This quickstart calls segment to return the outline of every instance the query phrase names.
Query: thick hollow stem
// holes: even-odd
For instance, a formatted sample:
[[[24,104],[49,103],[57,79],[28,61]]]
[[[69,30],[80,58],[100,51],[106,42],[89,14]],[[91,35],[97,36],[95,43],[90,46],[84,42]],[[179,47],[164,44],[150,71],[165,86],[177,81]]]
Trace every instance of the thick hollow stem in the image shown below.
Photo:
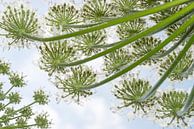
[[[160,86],[166,79],[171,73],[173,70],[184,56],[185,56],[187,52],[194,42],[194,35],[193,35],[183,49],[179,54],[172,64],[169,68],[160,79],[155,85],[155,86],[150,89],[141,99],[141,101],[144,101],[149,98],[153,95],[154,95],[157,90]],[[194,15],[192,19],[194,20]]]
[[[99,30],[112,26],[125,22],[139,18],[145,16],[164,10],[177,5],[183,4],[190,1],[191,0],[177,0],[175,1],[169,2],[163,5],[158,6],[158,7],[151,8],[145,11],[144,11],[133,13],[129,15],[119,18],[114,19],[96,26],[86,29],[72,33],[58,36],[47,38],[42,38],[33,36],[26,34],[24,34],[25,37],[33,40],[46,42],[51,41],[59,40],[76,36],[85,34],[90,32]]]
[[[141,58],[124,69],[113,75],[105,79],[98,83],[97,83],[83,89],[88,89],[95,88],[106,83],[115,79],[124,74],[128,72],[134,68],[138,66],[143,62],[148,59],[159,51],[165,46],[169,43],[175,38],[186,30],[194,21],[194,15],[193,17],[180,26],[174,33],[161,43],[151,51],[149,52]],[[179,55],[178,57],[173,64],[160,80],[158,82],[142,99],[142,100],[146,99],[152,95],[153,93],[167,77],[171,72],[175,66],[176,66],[180,59],[184,56],[187,51],[191,46],[194,40],[193,41],[194,35],[189,41],[183,50]]]
[[[182,109],[178,112],[177,111],[177,115],[181,117],[182,116],[189,111],[189,110],[193,103],[194,99],[194,85],[193,87],[185,103],[185,104]]]
[[[105,55],[115,50],[123,47],[139,39],[143,38],[143,37],[148,35],[161,28],[163,28],[163,26],[167,26],[166,25],[171,23],[175,20],[183,15],[184,15],[191,11],[194,7],[194,3],[193,3],[187,7],[184,8],[184,10],[182,10],[160,22],[154,26],[142,32],[138,33],[138,34],[133,36],[128,39],[114,43],[117,44],[112,47],[99,53],[87,58],[73,62],[66,64],[62,64],[60,65],[65,67],[68,66],[73,66],[82,64],[90,61]]]

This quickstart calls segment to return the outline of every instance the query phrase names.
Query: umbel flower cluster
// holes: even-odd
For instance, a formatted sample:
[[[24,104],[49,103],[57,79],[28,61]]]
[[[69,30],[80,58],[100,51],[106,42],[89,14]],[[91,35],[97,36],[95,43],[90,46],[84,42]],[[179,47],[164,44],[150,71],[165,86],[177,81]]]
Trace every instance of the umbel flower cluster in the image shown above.
[[[18,90],[23,88],[26,84],[24,80],[24,76],[10,70],[10,65],[7,63],[0,60],[0,79],[4,78],[3,77],[8,79],[8,82],[0,82],[0,128],[3,129],[32,129],[36,128],[45,129],[50,127],[51,123],[49,119],[48,118],[48,114],[47,112],[38,114],[37,113],[33,111],[33,106],[42,105],[47,105],[48,103],[48,95],[42,90],[38,90],[34,92],[33,98],[32,102],[31,102],[26,105],[22,104],[24,100],[23,101],[22,95]]]
[[[18,8],[9,6],[2,13],[2,17],[0,21],[0,28],[2,32],[1,36],[10,40],[10,48],[12,45],[21,47],[25,47],[39,41],[38,48],[40,55],[40,68],[48,73],[49,77],[54,78],[54,85],[63,93],[61,97],[67,99],[73,100],[77,102],[88,96],[92,95],[92,89],[101,86],[115,79],[121,79],[120,83],[115,85],[114,96],[122,103],[117,108],[132,108],[135,114],[140,110],[145,114],[154,113],[154,117],[158,120],[168,120],[167,125],[184,126],[189,126],[189,120],[193,120],[193,115],[194,87],[190,92],[186,91],[181,91],[177,89],[169,91],[164,91],[158,94],[158,90],[165,80],[173,81],[182,81],[193,78],[194,66],[194,1],[192,0],[95,0],[85,0],[82,7],[79,8],[74,5],[69,3],[59,4],[58,3],[51,5],[46,15],[42,17],[44,20],[41,25],[39,20],[36,15],[36,12],[29,9],[22,5]],[[153,85],[148,81],[141,78],[131,77],[126,79],[125,77],[137,67],[141,68],[140,72],[144,71],[144,68],[149,67],[155,69],[156,78],[157,82]],[[103,60],[103,66],[100,72],[105,75],[103,79],[98,78],[98,73],[96,69],[102,62],[98,62],[91,66],[87,63],[93,61],[98,58]],[[49,37],[39,34],[40,29],[44,29],[45,25],[49,32],[52,32],[53,36]],[[55,31],[59,35],[53,34]]]

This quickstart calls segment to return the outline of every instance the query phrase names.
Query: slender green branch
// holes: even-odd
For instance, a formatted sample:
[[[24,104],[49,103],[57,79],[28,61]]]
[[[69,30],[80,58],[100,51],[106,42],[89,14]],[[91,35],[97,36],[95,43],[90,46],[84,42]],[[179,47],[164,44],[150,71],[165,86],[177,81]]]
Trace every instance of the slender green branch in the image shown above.
[[[104,23],[102,22],[107,22],[105,21],[96,23],[86,24],[80,24],[76,25],[78,24],[72,25],[72,24],[64,26],[64,28],[85,28],[94,26]]]
[[[10,87],[6,93],[4,95],[5,97],[8,93],[9,95],[9,92],[15,87],[13,86],[11,87]]]
[[[7,117],[11,115],[16,114],[18,112],[22,111],[22,110],[35,104],[37,102],[33,102],[19,109],[14,111],[12,114],[5,115],[1,117],[0,118],[2,121],[3,117]],[[0,120],[0,122],[1,122],[1,121]]]
[[[177,65],[186,54],[187,52],[194,42],[194,34],[187,43],[183,49],[179,54],[172,64],[169,68],[160,79],[155,85],[156,86],[152,87],[153,88],[149,90],[141,99],[141,101],[144,101],[149,98],[154,94],[155,94],[156,91],[160,86],[166,79]],[[194,15],[192,19],[194,20]]]
[[[37,103],[35,101],[31,103],[13,112],[16,113],[22,111],[22,110],[31,106]]]
[[[184,33],[180,40],[177,42],[170,48],[163,53],[154,55],[152,58],[154,59],[157,58],[161,58],[166,56],[176,49],[181,43],[185,41],[188,36],[194,29],[194,24],[185,32],[187,33]]]
[[[97,83],[83,89],[90,89],[98,87],[106,83],[115,79],[124,74],[128,72],[134,68],[138,66],[143,62],[148,59],[159,51],[165,46],[169,43],[175,38],[186,30],[194,21],[194,15],[193,17],[180,26],[180,28],[178,29],[170,36],[160,44],[151,51],[149,52],[138,60],[130,65],[124,69],[113,75],[103,80],[98,83]],[[194,35],[189,42],[188,42],[186,47],[183,52],[179,53],[181,54],[181,58],[179,55],[175,62],[171,67],[165,74],[161,80],[157,83],[155,87],[151,89],[147,96],[147,94],[145,95],[145,99],[146,99],[152,95],[151,93],[153,93],[167,77],[170,73],[179,60],[180,59],[184,56],[186,50],[188,50],[194,40],[193,41]],[[189,48],[188,46],[189,44]],[[144,101],[144,98],[143,99]]]
[[[169,49],[163,53],[159,54],[153,56],[152,58],[161,58],[167,55],[178,47],[187,37],[189,33],[193,31],[194,27],[194,26],[190,28],[182,37],[178,42]],[[175,23],[179,20],[183,18],[184,17],[181,17],[179,18],[173,22],[169,24],[166,24],[163,28],[159,29],[156,31],[155,31],[149,35],[152,35],[159,32],[159,31],[163,31],[161,30],[165,29],[171,25]],[[113,46],[119,43],[117,42],[115,43],[108,44],[102,45],[95,45],[90,48],[108,48]]]
[[[177,115],[181,117],[182,116],[189,111],[190,107],[192,106],[194,99],[194,85],[193,87],[185,103],[185,104],[179,112],[177,112]]]
[[[4,109],[9,105],[12,103],[10,102],[7,103],[7,104],[0,108],[0,110]]]
[[[1,120],[0,123],[4,123],[18,118],[22,117],[24,115],[19,115],[19,116],[8,118],[4,119],[6,120]]]
[[[84,59],[73,62],[66,64],[61,64],[61,66],[73,66],[85,63],[100,57],[105,55],[115,50],[123,47],[141,38],[143,38],[143,37],[148,35],[154,31],[158,30],[158,29],[162,28],[168,24],[172,23],[172,22],[186,13],[190,12],[194,7],[194,3],[193,3],[189,6],[184,8],[184,10],[182,10],[164,20],[160,22],[154,26],[133,36],[128,39],[122,41],[116,42],[114,46],[108,49],[101,52],[90,57],[88,57]]]
[[[119,18],[114,19],[104,23],[97,26],[96,26],[86,29],[72,33],[58,36],[48,38],[44,38],[32,36],[27,34],[24,34],[25,37],[33,40],[46,42],[51,41],[59,40],[76,36],[85,34],[90,32],[99,30],[112,26],[125,22],[139,18],[145,16],[167,9],[171,7],[186,3],[187,2],[191,1],[189,0],[177,0],[175,1],[169,2],[163,5],[158,6],[158,7],[151,8],[145,11],[144,11],[133,13],[129,15]],[[192,4],[189,5],[193,5],[193,2]]]

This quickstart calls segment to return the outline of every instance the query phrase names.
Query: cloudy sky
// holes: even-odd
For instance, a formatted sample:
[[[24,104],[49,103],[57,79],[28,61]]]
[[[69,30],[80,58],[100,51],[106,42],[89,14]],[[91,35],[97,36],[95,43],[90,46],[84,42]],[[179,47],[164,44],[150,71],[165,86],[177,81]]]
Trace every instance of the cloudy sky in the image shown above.
[[[161,129],[163,128],[151,121],[145,119],[135,118],[130,114],[125,112],[114,112],[114,108],[116,104],[115,100],[110,91],[111,85],[106,85],[96,90],[96,94],[91,97],[87,100],[86,100],[80,105],[78,105],[73,103],[61,101],[59,104],[55,99],[56,97],[57,90],[48,80],[47,74],[39,69],[38,64],[39,54],[35,48],[25,49],[14,49],[8,50],[4,48],[0,48],[0,59],[4,59],[12,64],[12,70],[20,72],[27,76],[26,77],[27,82],[28,86],[24,89],[22,93],[26,99],[26,103],[30,100],[32,95],[32,91],[37,89],[41,87],[45,90],[51,95],[51,100],[50,104],[42,109],[48,111],[53,122],[52,129]],[[30,6],[37,11],[40,15],[44,15],[47,11],[48,7],[48,2],[45,0],[33,0],[30,2]],[[82,1],[80,0],[75,0],[76,4],[80,5]],[[4,5],[0,3],[1,12]],[[60,0],[60,2],[67,2],[67,0]],[[40,111],[40,109],[35,107],[35,110]],[[56,0],[51,0],[54,2],[59,2]],[[187,84],[190,85],[190,83],[188,80]],[[9,0],[12,2],[14,0]]]

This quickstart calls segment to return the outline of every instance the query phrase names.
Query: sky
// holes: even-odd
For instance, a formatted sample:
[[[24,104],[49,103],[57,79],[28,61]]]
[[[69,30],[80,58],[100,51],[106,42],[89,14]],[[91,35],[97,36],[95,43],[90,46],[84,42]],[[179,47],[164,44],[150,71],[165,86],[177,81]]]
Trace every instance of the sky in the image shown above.
[[[12,64],[12,69],[26,75],[25,80],[27,80],[27,84],[28,84],[26,88],[22,89],[22,95],[25,96],[25,102],[22,104],[30,102],[31,96],[33,91],[37,89],[42,88],[50,95],[51,100],[48,106],[39,108],[35,106],[34,109],[38,112],[42,111],[40,110],[48,111],[53,122],[52,129],[163,129],[162,127],[150,120],[138,118],[133,117],[133,115],[124,111],[114,113],[114,108],[116,104],[115,99],[110,91],[111,85],[115,83],[113,82],[96,89],[96,93],[92,96],[79,105],[69,102],[61,101],[59,104],[56,100],[56,95],[58,91],[55,87],[49,80],[47,73],[39,69],[38,62],[40,54],[38,53],[37,49],[32,47],[28,49],[27,48],[21,49],[12,48],[9,50],[5,48],[0,48],[0,59],[7,61]],[[30,7],[37,10],[40,15],[44,15],[47,11],[48,5],[46,0],[34,0],[30,2]],[[79,5],[83,2],[80,0],[75,0],[76,4]],[[0,11],[2,11],[3,6],[0,2]],[[186,84],[190,85],[192,81],[187,81]],[[60,2],[67,2],[67,0],[60,0]],[[57,0],[52,0],[53,3],[59,1]],[[143,76],[146,76],[146,71]],[[183,86],[183,83],[178,84]],[[14,0],[8,0],[12,2]],[[184,88],[188,88],[187,86]]]

